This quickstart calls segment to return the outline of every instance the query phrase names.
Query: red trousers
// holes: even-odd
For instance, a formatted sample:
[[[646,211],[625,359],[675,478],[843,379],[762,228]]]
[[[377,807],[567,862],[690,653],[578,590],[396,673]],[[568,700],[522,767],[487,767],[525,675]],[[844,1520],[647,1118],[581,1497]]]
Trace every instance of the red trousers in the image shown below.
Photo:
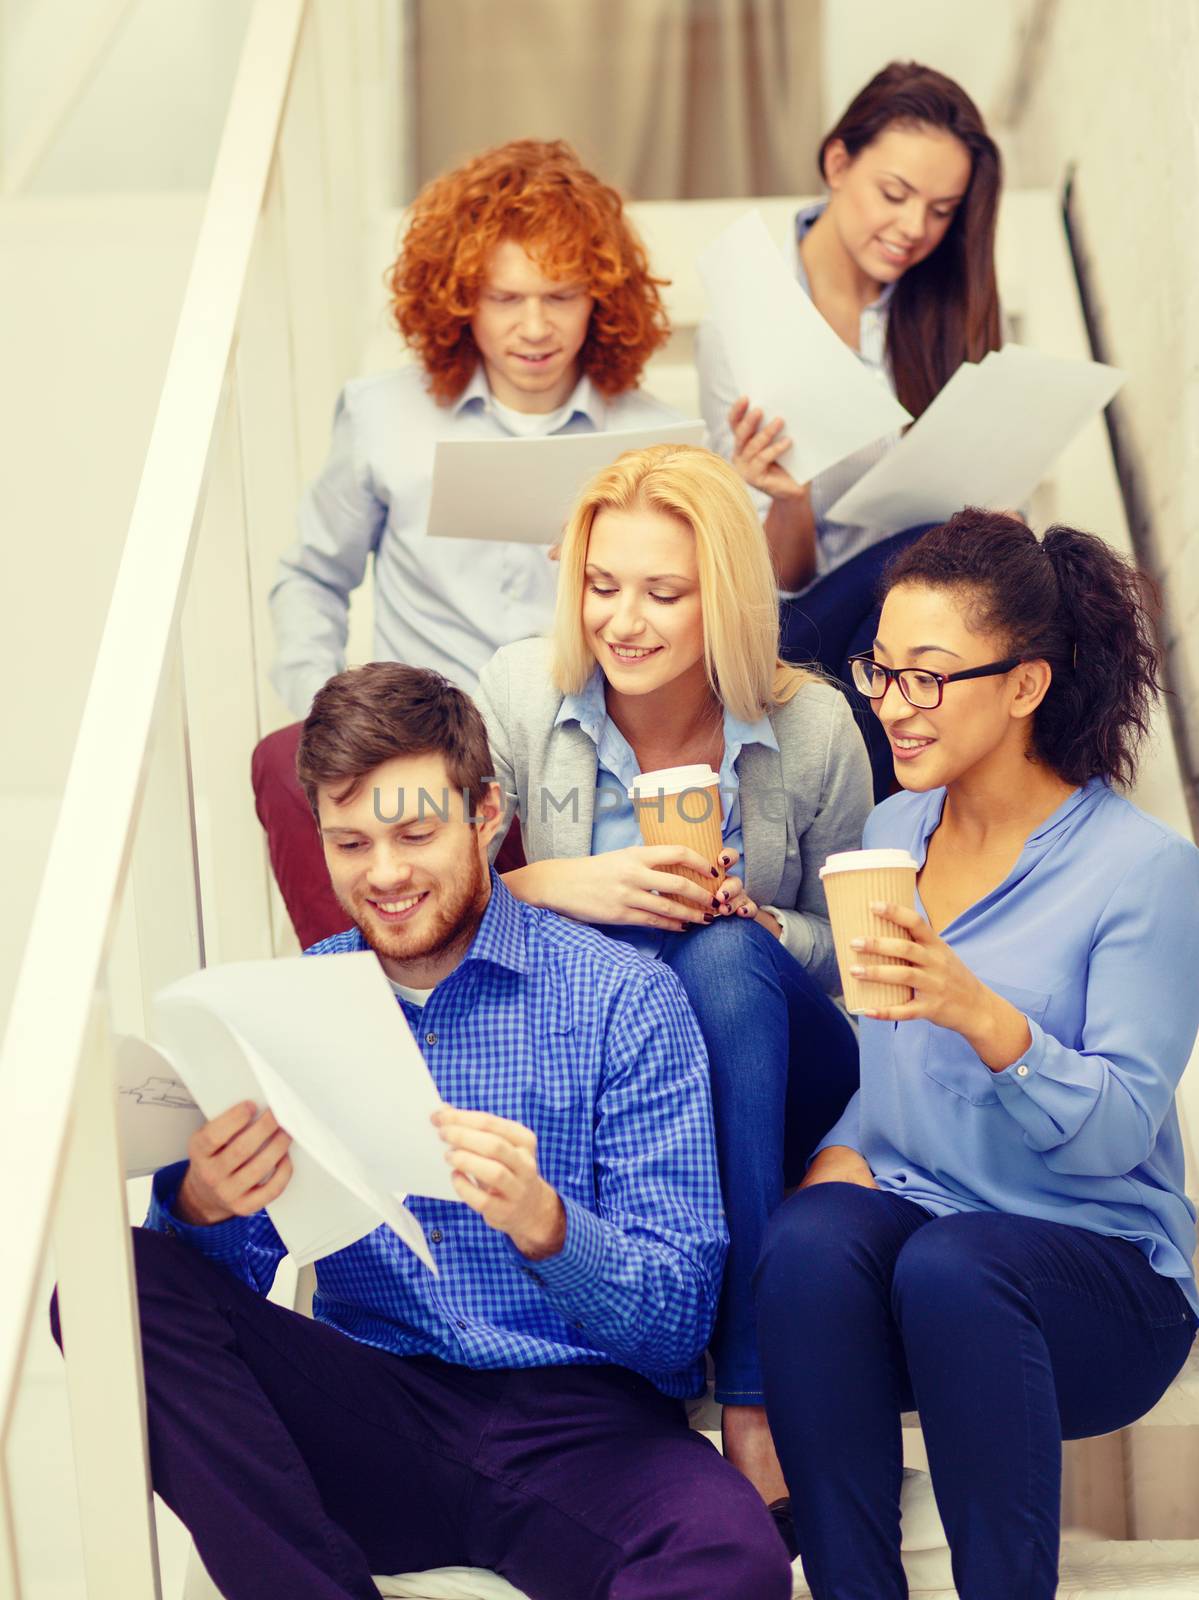
[[[302,949],[349,927],[350,919],[337,900],[330,883],[318,829],[294,768],[302,724],[295,723],[265,737],[252,752],[251,774],[257,814],[267,834],[272,869]],[[514,819],[494,865],[501,872],[525,865],[519,825]]]

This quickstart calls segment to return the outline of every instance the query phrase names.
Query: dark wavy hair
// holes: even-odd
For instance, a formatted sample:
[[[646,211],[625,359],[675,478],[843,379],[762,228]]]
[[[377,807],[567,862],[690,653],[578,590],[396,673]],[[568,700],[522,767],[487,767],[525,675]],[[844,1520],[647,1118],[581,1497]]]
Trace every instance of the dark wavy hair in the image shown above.
[[[940,245],[897,280],[889,308],[887,350],[898,398],[914,417],[922,413],[964,360],[977,361],[1001,344],[999,303],[994,264],[994,242],[1002,171],[1000,155],[974,102],[954,80],[920,63],[892,62],[862,88],[821,143],[817,160],[823,174],[828,145],[840,139],[853,159],[891,126],[931,126],[951,134],[963,144],[971,156],[971,176],[967,190]]]
[[[1128,788],[1135,780],[1140,745],[1149,731],[1152,708],[1160,692],[1160,652],[1154,628],[1157,595],[1149,580],[1098,536],[1063,525],[1052,526],[1040,541],[1018,517],[968,507],[900,552],[883,573],[882,595],[904,583],[954,590],[965,598],[971,630],[995,633],[1004,639],[1003,653],[1048,662],[1052,672],[1051,686],[1033,718],[1031,752],[1067,782],[1079,785],[1096,776]]]

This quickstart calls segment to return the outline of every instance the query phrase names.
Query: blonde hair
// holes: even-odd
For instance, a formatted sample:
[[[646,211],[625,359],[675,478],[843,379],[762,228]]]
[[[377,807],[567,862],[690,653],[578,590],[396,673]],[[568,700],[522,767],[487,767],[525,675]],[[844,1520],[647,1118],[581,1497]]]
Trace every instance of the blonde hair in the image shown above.
[[[555,684],[565,694],[580,692],[597,666],[582,629],[581,618],[589,537],[598,512],[647,510],[677,518],[689,527],[695,539],[704,635],[704,658],[708,680],[717,699],[743,721],[756,721],[772,707],[786,702],[815,674],[783,663],[778,656],[779,628],[777,584],[764,535],[742,480],[722,458],[697,446],[662,444],[624,454],[592,478],[582,491],[563,536],[550,668]]]

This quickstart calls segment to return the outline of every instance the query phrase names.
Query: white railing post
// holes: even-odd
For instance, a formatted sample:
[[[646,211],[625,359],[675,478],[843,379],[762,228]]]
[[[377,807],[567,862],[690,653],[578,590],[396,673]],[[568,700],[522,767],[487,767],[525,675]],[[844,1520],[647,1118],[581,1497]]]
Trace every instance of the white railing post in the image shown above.
[[[205,502],[182,625],[185,697],[206,963],[269,958],[272,953],[268,862],[264,835],[250,799],[250,759],[259,731],[256,685],[257,671],[246,530],[246,512],[237,387],[232,372],[218,419]]]
[[[132,1600],[157,1600],[160,1594],[156,1535],[148,1467],[140,1337],[125,1186],[113,1087],[111,1038],[106,1005],[99,996],[94,1001],[79,1074],[57,1208],[54,1241],[80,1515],[88,1594]]]

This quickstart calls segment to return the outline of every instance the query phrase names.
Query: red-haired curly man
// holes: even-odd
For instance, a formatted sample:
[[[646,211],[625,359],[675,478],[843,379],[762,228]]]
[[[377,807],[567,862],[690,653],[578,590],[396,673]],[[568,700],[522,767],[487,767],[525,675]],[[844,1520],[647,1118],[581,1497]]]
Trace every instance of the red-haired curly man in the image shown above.
[[[518,140],[484,153],[428,184],[415,201],[399,256],[388,276],[394,319],[420,364],[349,383],[338,402],[329,461],[300,504],[298,540],[284,557],[270,598],[277,642],[272,681],[294,714],[302,718],[322,684],[344,668],[349,598],[374,560],[374,656],[435,669],[470,694],[483,665],[501,645],[542,632],[550,621],[557,572],[542,548],[518,544],[429,540],[426,536],[435,441],[642,428],[678,419],[677,413],[637,389],[643,366],[669,333],[658,288],[616,193],[587,171],[565,143]],[[293,773],[298,724],[267,737],[254,752],[253,783],[276,877],[303,947],[343,927],[308,811]]]

